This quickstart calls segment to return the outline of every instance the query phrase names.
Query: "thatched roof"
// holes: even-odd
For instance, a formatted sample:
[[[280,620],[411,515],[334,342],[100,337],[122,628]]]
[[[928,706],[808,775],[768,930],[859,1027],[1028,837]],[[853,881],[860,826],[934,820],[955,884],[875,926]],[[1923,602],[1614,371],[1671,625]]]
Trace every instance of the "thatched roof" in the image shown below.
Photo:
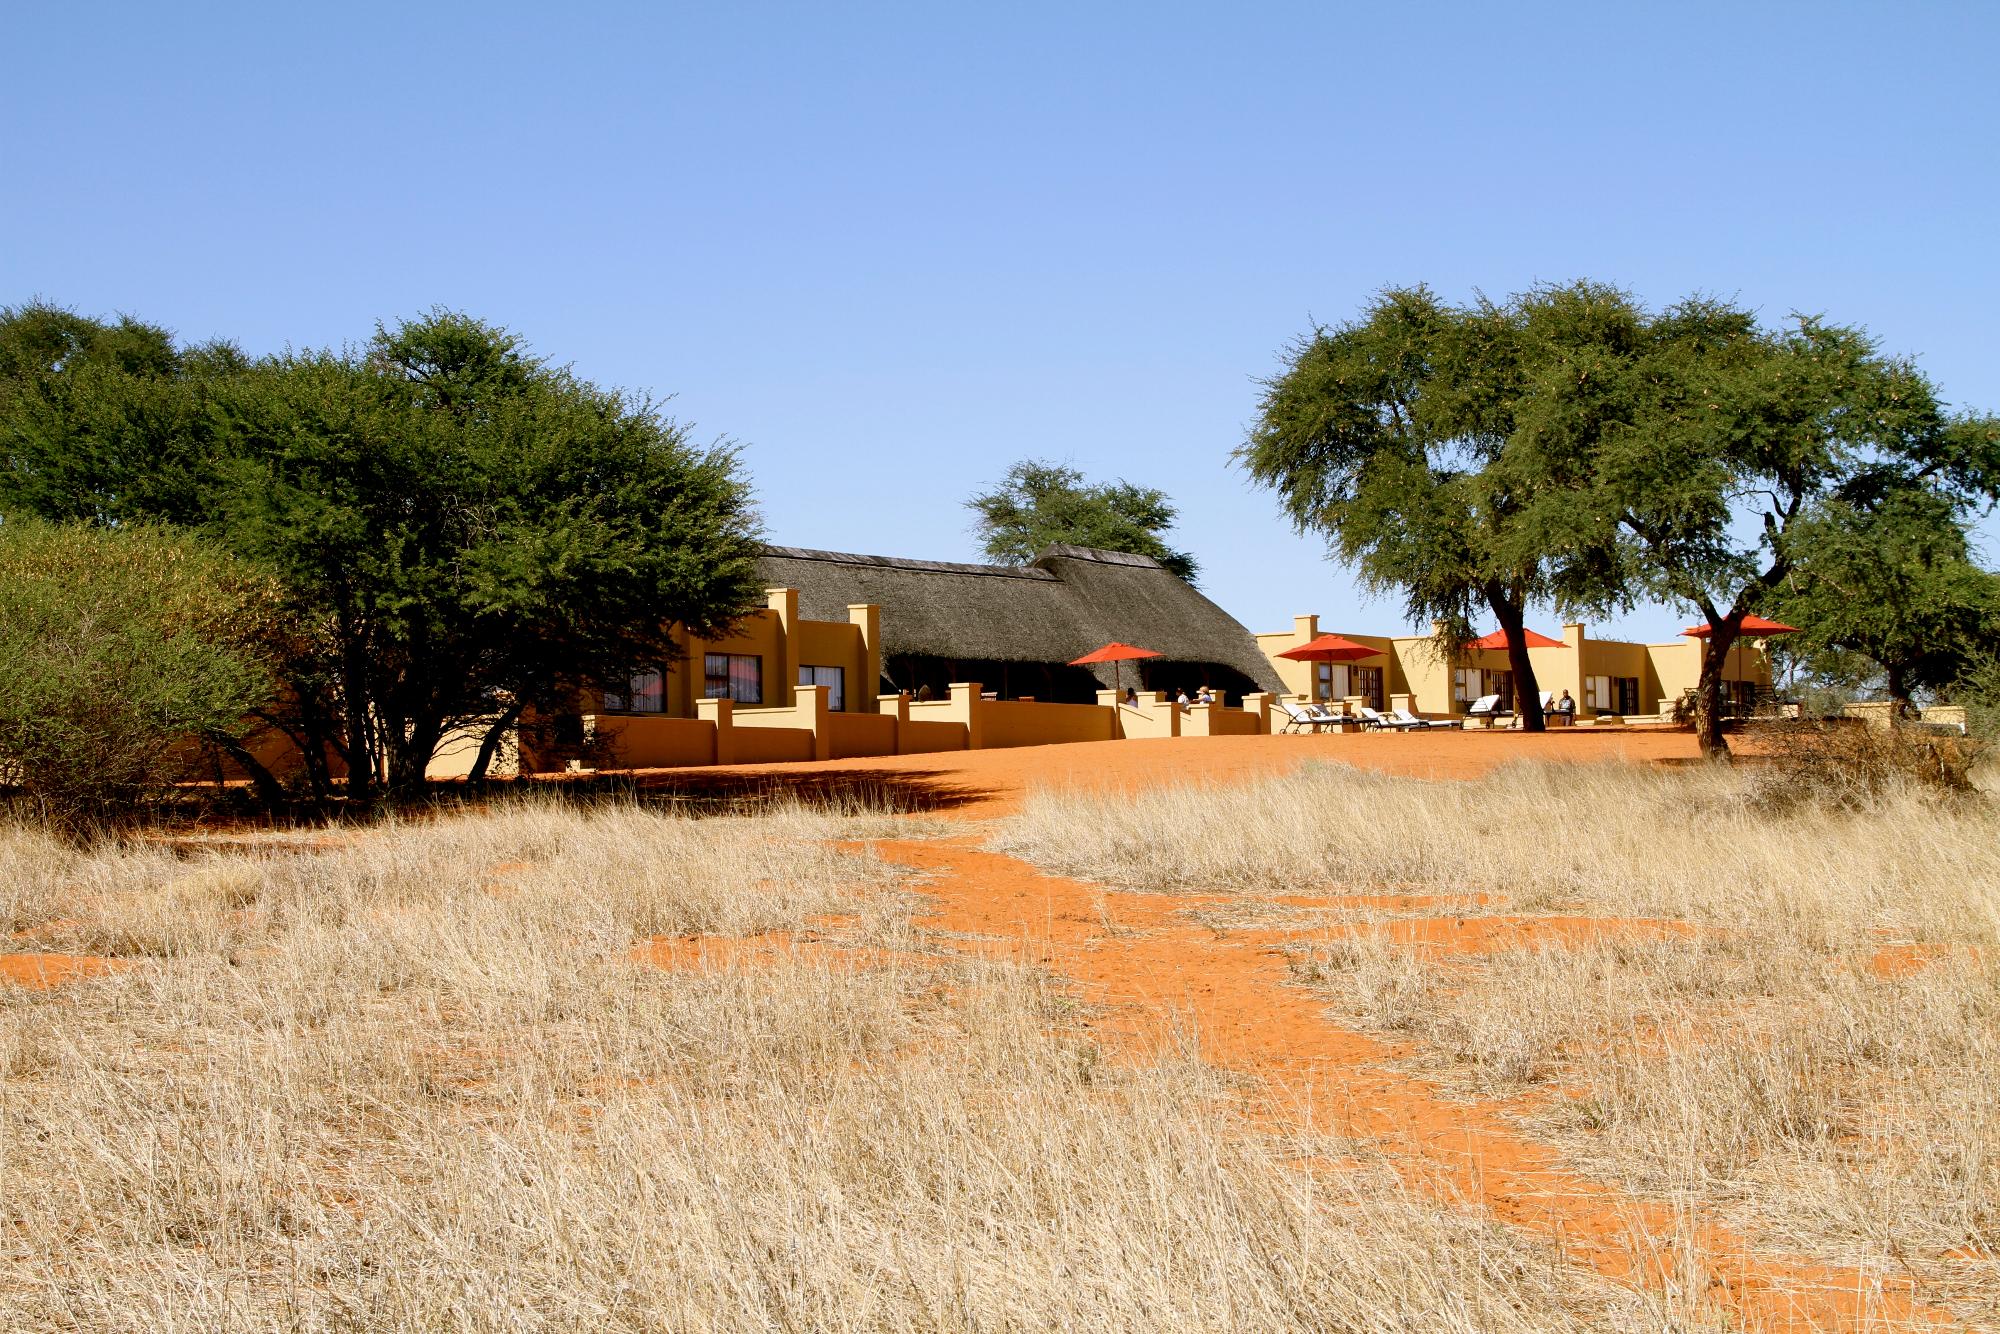
[[[1027,567],[1012,567],[911,560],[783,547],[767,547],[758,565],[766,586],[796,588],[800,595],[800,614],[808,619],[843,621],[849,604],[872,603],[881,606],[883,654],[1010,662],[1064,663],[1114,640],[1158,650],[1165,661],[1227,665],[1268,691],[1283,687],[1247,629],[1190,585],[1147,556],[1053,545]]]

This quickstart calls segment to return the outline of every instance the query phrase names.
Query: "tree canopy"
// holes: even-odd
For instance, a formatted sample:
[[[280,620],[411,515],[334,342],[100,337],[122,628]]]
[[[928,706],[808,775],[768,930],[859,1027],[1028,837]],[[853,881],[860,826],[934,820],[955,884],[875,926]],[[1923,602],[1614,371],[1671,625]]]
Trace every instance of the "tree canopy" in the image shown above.
[[[0,400],[0,512],[116,524],[158,519],[179,523],[272,573],[283,590],[284,632],[274,638],[286,698],[265,716],[299,742],[316,787],[331,781],[324,754],[344,762],[351,794],[366,795],[378,781],[410,793],[447,735],[480,728],[490,746],[525,706],[671,658],[670,623],[708,634],[731,624],[756,603],[757,513],[731,446],[698,447],[652,403],[599,389],[528,354],[513,334],[443,310],[379,330],[360,350],[302,352],[251,361],[219,348],[183,352],[147,326],[66,326],[43,307],[0,315],[0,347],[48,348],[59,340],[86,349],[132,337],[158,353],[131,367],[91,354],[19,356]]]
[[[1977,566],[1962,518],[1950,502],[1926,489],[1900,486],[1867,505],[1839,498],[1824,501],[1792,523],[1786,539],[1791,565],[1760,609],[1801,628],[1785,647],[1793,657],[1812,662],[1843,653],[1863,655],[1879,668],[1888,697],[1907,704],[1915,691],[1940,692],[2000,656],[2000,576]]]
[[[1279,374],[1266,381],[1257,419],[1236,456],[1254,481],[1273,489],[1298,531],[1325,536],[1335,557],[1354,566],[1369,590],[1399,595],[1410,620],[1437,624],[1439,649],[1452,654],[1478,633],[1474,622],[1489,613],[1507,635],[1518,710],[1531,730],[1542,726],[1539,692],[1523,634],[1527,606],[1556,593],[1555,572],[1545,555],[1511,536],[1524,505],[1509,475],[1496,465],[1511,441],[1523,367],[1516,312],[1490,306],[1454,309],[1419,287],[1384,291],[1353,322],[1315,328],[1294,343]]]
[[[979,517],[977,527],[985,554],[998,563],[1025,565],[1050,544],[1067,544],[1150,556],[1181,578],[1193,583],[1199,570],[1194,556],[1169,546],[1164,538],[1176,521],[1177,510],[1163,491],[1122,481],[1091,485],[1079,470],[1045,461],[1025,460],[1015,464],[992,490],[975,496],[966,503]]]
[[[1830,515],[1926,506],[1960,512],[1991,501],[2000,478],[2000,422],[1946,412],[1933,387],[1907,360],[1885,356],[1863,331],[1804,316],[1768,330],[1747,309],[1696,297],[1654,313],[1613,287],[1580,283],[1539,289],[1516,299],[1527,335],[1523,392],[1505,465],[1527,507],[1515,537],[1562,569],[1568,598],[1583,605],[1620,604],[1647,595],[1690,607],[1714,628],[1705,643],[1695,720],[1705,753],[1725,754],[1720,703],[1723,666],[1748,614],[1773,605],[1802,559],[1831,534]]]
[[[1315,329],[1295,344],[1281,373],[1266,383],[1259,416],[1238,456],[1302,531],[1320,532],[1372,589],[1399,592],[1412,619],[1439,621],[1452,641],[1484,605],[1512,635],[1527,601],[1547,600],[1563,611],[1620,609],[1648,597],[1691,608],[1716,628],[1705,642],[1696,716],[1704,751],[1721,754],[1721,672],[1748,613],[1787,607],[1816,636],[1932,677],[1982,632],[1985,583],[1963,547],[1962,517],[2000,495],[2000,422],[1948,411],[1909,361],[1882,355],[1865,332],[1802,316],[1775,330],[1730,303],[1696,297],[1654,313],[1617,288],[1583,281],[1452,307],[1422,288],[1385,291],[1351,323]],[[1897,553],[1863,572],[1871,543]],[[1871,600],[1864,608],[1832,591],[1844,585]],[[1533,689],[1522,651],[1516,684]]]

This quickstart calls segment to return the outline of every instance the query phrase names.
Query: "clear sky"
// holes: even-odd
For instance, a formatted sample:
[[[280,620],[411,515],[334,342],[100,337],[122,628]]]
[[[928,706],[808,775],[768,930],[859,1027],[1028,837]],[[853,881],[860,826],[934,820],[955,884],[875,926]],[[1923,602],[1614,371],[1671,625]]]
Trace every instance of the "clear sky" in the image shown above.
[[[1315,321],[1344,319],[1381,285],[1424,281],[1453,299],[1583,276],[1620,283],[1656,304],[1699,290],[1745,300],[1773,320],[1799,309],[1869,326],[1890,350],[1914,354],[1955,404],[2000,411],[1994,344],[2000,199],[2000,4],[1810,4],[1128,5],[10,5],[0,20],[0,305],[40,295],[91,313],[131,312],[196,339],[227,335],[253,351],[363,340],[375,323],[443,304],[506,325],[592,380],[666,396],[701,437],[741,441],[776,542],[947,560],[977,558],[963,499],[1027,455],[1164,487],[1183,507],[1179,541],[1202,560],[1204,590],[1256,630],[1314,610],[1340,629],[1385,630],[1402,623],[1394,601],[1366,601],[1315,540],[1294,537],[1228,461],[1285,344]],[[1686,622],[1656,607],[1601,628],[1662,637]]]

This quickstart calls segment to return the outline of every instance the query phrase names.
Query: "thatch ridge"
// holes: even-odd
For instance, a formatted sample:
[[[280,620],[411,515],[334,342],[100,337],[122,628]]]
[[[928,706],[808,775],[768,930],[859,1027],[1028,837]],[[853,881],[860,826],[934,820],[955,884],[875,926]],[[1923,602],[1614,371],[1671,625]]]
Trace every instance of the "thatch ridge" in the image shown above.
[[[801,615],[809,619],[844,621],[848,605],[871,602],[882,607],[883,656],[915,655],[971,661],[1063,663],[1115,639],[1158,650],[1166,662],[1219,664],[1274,692],[1283,687],[1247,629],[1200,592],[1147,556],[1062,545],[1049,547],[1024,567],[926,561],[789,547],[767,547],[758,565],[766,586],[798,589]]]

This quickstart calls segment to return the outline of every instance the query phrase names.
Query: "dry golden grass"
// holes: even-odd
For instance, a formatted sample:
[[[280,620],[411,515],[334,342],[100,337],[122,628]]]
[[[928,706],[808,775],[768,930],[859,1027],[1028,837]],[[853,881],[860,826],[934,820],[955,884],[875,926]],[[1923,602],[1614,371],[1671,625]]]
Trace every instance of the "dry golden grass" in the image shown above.
[[[1474,954],[1391,942],[1390,917],[1431,915],[1436,909],[1347,913],[1348,922],[1305,935],[1295,969],[1329,998],[1338,1021],[1414,1039],[1410,1064],[1471,1096],[1520,1095],[1526,1129],[1563,1145],[1589,1171],[1648,1195],[1707,1205],[1765,1244],[1884,1274],[1918,1274],[1971,1322],[2000,1324],[2000,809],[1985,800],[1947,801],[1892,783],[1858,810],[1759,803],[1757,772],[1566,766],[1504,769],[1479,782],[1434,783],[1331,769],[1251,787],[1104,800],[1063,793],[1039,793],[1004,839],[1015,851],[1056,869],[1150,889],[1235,890],[1251,920],[1259,896],[1356,891],[1494,895],[1489,906],[1454,905],[1450,915],[1557,913],[1666,922],[1575,943]]]
[[[1271,1141],[1241,1118],[1228,1083],[1179,1052],[1137,1066],[1109,1061],[1074,1028],[1074,1004],[1036,971],[925,953],[906,894],[882,865],[831,849],[869,819],[793,810],[705,821],[550,804],[339,835],[330,847],[276,839],[268,856],[228,852],[187,861],[144,846],[80,853],[17,828],[0,833],[0,905],[33,947],[117,953],[141,962],[117,975],[45,991],[0,987],[0,1326],[104,1330],[1277,1328],[1486,1330],[1659,1328],[1660,1311],[1565,1267],[1486,1221],[1409,1199],[1382,1173],[1317,1168],[1351,1145]],[[868,965],[820,950],[710,969],[669,971],[635,961],[632,947],[653,935],[794,931],[831,912]]]

